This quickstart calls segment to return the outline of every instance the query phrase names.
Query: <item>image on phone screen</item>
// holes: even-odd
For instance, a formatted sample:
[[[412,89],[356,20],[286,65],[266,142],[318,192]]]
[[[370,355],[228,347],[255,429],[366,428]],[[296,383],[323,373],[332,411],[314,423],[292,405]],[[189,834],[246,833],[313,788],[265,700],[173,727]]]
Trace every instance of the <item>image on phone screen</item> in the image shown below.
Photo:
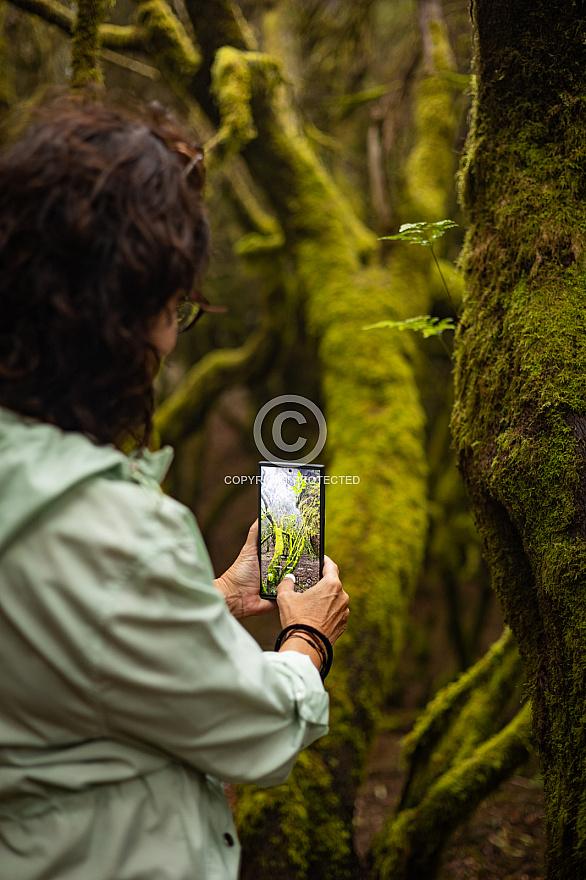
[[[279,464],[261,461],[259,485],[259,557],[261,577],[260,595],[266,598],[276,598],[277,586],[286,574],[295,575],[295,590],[304,591],[317,583],[322,578],[323,560],[324,514],[324,465]]]

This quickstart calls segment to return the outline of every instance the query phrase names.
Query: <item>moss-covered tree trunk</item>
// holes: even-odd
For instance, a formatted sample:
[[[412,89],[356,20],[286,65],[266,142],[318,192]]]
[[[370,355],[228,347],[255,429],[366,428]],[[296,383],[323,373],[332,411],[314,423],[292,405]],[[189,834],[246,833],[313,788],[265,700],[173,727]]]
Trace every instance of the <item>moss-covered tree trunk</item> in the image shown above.
[[[452,423],[462,472],[468,487],[504,614],[519,643],[533,700],[534,728],[543,770],[547,800],[548,878],[565,880],[586,877],[586,728],[584,708],[586,692],[586,345],[586,133],[583,120],[586,103],[586,10],[583,3],[499,0],[474,0],[477,88],[473,124],[463,168],[462,197],[471,221],[464,256],[468,288],[457,344],[456,401]]]
[[[330,737],[302,755],[288,783],[274,790],[246,790],[239,805],[239,829],[244,847],[243,878],[277,875],[282,878],[356,878],[360,870],[352,845],[352,821],[356,792],[362,779],[380,711],[390,687],[402,646],[407,604],[419,570],[426,534],[426,478],[423,419],[412,366],[417,359],[414,341],[405,334],[362,332],[363,326],[385,317],[403,318],[428,311],[431,265],[428,253],[400,245],[390,272],[378,264],[374,236],[364,227],[316,155],[304,133],[289,91],[273,61],[253,51],[233,5],[222,0],[188,0],[187,6],[204,59],[194,94],[218,126],[220,148],[228,154],[236,142],[256,183],[265,195],[284,233],[283,248],[318,346],[328,427],[328,461],[330,474],[358,475],[360,482],[331,489],[327,515],[327,550],[339,564],[352,599],[354,622],[337,648],[331,680],[332,720]],[[409,205],[419,213],[407,219],[438,220],[445,216],[445,201],[451,178],[453,127],[450,88],[441,76],[428,76],[420,89],[417,112],[417,142],[408,172]],[[446,63],[445,33],[439,25],[432,30],[436,65]]]

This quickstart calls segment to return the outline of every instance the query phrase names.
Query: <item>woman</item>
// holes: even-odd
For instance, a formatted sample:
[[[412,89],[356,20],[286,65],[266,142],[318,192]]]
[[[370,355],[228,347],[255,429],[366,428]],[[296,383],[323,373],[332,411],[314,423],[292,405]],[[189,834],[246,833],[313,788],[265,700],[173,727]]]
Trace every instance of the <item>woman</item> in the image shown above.
[[[178,332],[202,314],[193,289],[207,262],[208,230],[201,198],[202,155],[169,123],[141,124],[111,110],[71,105],[42,112],[35,126],[0,161],[0,876],[16,880],[228,880],[237,876],[239,849],[230,812],[219,779],[274,785],[285,780],[300,750],[327,731],[328,701],[320,676],[328,640],[333,643],[345,629],[348,602],[332,560],[326,560],[323,580],[306,594],[295,593],[290,578],[279,586],[278,609],[286,633],[279,653],[263,652],[234,618],[265,612],[272,604],[260,599],[255,524],[235,565],[214,583],[211,564],[194,518],[187,509],[161,492],[159,484],[170,462],[170,449],[151,454],[143,448],[151,431],[154,377],[161,361],[174,347]],[[126,456],[121,450],[132,437],[142,451]]]

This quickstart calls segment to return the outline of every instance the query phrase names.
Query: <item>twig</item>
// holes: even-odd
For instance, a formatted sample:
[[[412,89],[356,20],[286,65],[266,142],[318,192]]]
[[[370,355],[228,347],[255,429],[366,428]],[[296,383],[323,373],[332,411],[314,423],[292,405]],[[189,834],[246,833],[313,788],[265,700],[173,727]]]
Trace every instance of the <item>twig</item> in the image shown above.
[[[159,70],[136,59],[130,58],[124,55],[106,48],[102,47],[101,52],[101,57],[105,60],[143,76],[155,80],[160,79],[161,74]]]

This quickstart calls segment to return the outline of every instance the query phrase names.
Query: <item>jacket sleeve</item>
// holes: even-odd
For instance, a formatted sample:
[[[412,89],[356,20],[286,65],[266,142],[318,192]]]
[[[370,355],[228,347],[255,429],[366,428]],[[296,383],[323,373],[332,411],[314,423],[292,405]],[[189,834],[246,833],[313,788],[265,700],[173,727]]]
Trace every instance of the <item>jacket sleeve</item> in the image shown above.
[[[213,584],[213,570],[199,530],[189,510],[161,495],[146,552],[124,571],[119,581],[108,589],[102,616],[102,638],[96,672],[105,734],[159,749],[199,770],[229,781],[252,782],[267,786],[285,781],[300,750],[327,732],[328,698],[316,668],[308,657],[297,652],[265,653],[227,610],[224,599]]]

